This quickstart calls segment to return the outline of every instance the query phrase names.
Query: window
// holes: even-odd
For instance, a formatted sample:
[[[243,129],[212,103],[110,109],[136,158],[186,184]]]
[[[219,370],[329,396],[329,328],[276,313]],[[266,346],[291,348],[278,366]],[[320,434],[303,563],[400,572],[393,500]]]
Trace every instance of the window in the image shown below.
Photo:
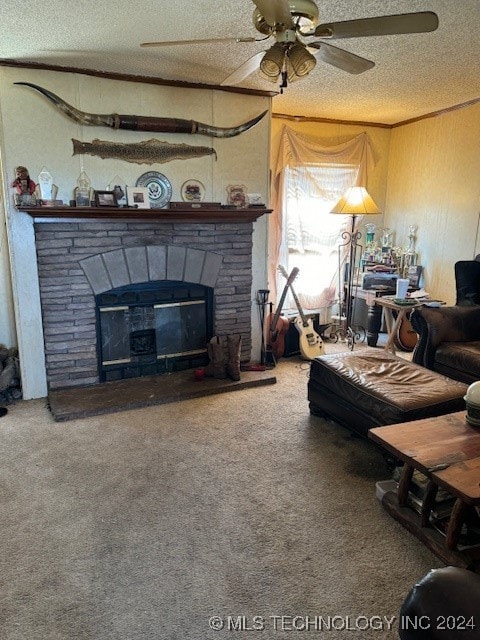
[[[279,260],[290,273],[293,267],[299,267],[299,274],[293,286],[302,306],[306,309],[318,309],[333,304],[337,294],[339,261],[338,254],[338,247],[345,242],[340,235],[348,227],[350,216],[330,215],[330,211],[346,190],[356,182],[359,167],[353,164],[308,164],[296,167],[285,167],[283,207],[283,234]],[[286,282],[280,278],[278,282],[277,291],[282,291]],[[292,299],[287,298],[286,307],[295,305]]]

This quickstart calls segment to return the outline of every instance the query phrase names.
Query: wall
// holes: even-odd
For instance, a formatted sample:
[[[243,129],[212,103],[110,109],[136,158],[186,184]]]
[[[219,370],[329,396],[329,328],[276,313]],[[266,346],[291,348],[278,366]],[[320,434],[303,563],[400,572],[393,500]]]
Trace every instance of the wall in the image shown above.
[[[199,136],[111,130],[103,127],[84,127],[67,118],[40,94],[27,87],[15,86],[15,82],[30,82],[45,87],[82,111],[93,113],[115,113],[190,119],[221,127],[234,126],[252,118],[270,107],[270,98],[217,91],[166,87],[98,78],[79,74],[0,67],[0,150],[4,198],[4,208],[0,213],[1,228],[7,223],[15,316],[15,327],[10,318],[0,317],[7,326],[0,334],[9,347],[13,344],[16,329],[21,363],[24,398],[40,397],[46,394],[45,371],[37,271],[32,218],[13,208],[11,183],[16,165],[27,165],[33,180],[46,165],[59,188],[58,197],[66,202],[70,200],[79,174],[84,169],[96,189],[104,190],[116,174],[122,177],[126,184],[134,185],[140,175],[150,170],[164,173],[172,184],[172,200],[181,200],[180,189],[185,180],[195,178],[205,184],[207,201],[226,202],[226,187],[230,184],[245,184],[249,192],[260,192],[266,199],[268,192],[268,157],[270,126],[268,115],[253,129],[231,139],[222,139]],[[86,142],[98,138],[111,141],[138,142],[152,138],[169,142],[214,147],[217,153],[217,161],[211,156],[169,162],[164,164],[142,165],[84,155],[72,155],[72,137]],[[254,254],[252,300],[255,290],[266,287],[266,245],[267,221],[265,215],[254,224]],[[1,267],[5,262],[5,247],[0,257],[0,307],[11,307],[10,284],[7,270]],[[252,304],[252,318],[254,353],[260,350],[260,335],[256,305]]]
[[[420,262],[424,267],[424,287],[430,294],[451,304],[455,304],[454,263],[459,260],[471,259],[480,252],[478,229],[480,202],[480,105],[477,104],[392,129],[389,166],[385,224],[395,229],[398,235],[405,237],[411,224],[418,224],[417,247]]]

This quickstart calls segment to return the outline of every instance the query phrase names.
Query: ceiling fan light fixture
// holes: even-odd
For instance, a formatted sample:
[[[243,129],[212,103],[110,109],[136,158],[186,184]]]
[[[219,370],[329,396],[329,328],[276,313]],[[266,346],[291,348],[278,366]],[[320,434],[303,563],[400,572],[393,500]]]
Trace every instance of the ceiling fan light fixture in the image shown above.
[[[302,78],[295,73],[295,72],[287,57],[285,67],[288,83],[291,83],[301,79]]]
[[[299,78],[306,76],[312,71],[316,64],[316,58],[301,44],[297,42],[297,43],[290,47],[287,54],[288,58],[289,66],[291,66],[296,77]]]
[[[276,81],[282,70],[284,65],[285,55],[285,49],[283,45],[277,42],[269,49],[266,52],[260,63],[260,70],[269,80]]]
[[[269,8],[270,22],[264,17],[262,11],[257,7],[253,13],[253,23],[256,29],[262,34],[269,35],[277,31],[278,27],[282,28],[289,27],[291,22],[284,19],[285,15],[285,11],[291,15],[291,18],[300,29],[310,31],[314,29],[318,22],[319,14],[315,0],[283,0],[280,2],[277,0],[262,0],[261,4],[262,8]]]

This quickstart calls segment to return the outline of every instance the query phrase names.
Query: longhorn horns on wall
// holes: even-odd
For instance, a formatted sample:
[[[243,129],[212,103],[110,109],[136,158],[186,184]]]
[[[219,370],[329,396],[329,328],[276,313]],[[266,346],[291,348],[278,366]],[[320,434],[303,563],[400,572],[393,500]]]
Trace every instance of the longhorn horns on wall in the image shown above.
[[[130,115],[107,114],[109,115],[84,113],[70,105],[53,93],[46,89],[32,83],[24,82],[17,82],[13,84],[28,86],[40,92],[69,117],[82,125],[103,126],[115,129],[169,133],[198,134],[221,138],[227,138],[236,136],[256,125],[266,114],[266,110],[258,116],[236,127],[226,128],[217,127],[190,120]]]

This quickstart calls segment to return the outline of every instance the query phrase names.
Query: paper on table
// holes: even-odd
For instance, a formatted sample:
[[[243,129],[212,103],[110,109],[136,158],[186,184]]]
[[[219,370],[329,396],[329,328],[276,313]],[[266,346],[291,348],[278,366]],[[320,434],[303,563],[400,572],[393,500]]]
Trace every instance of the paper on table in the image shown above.
[[[414,299],[423,298],[427,299],[430,297],[428,293],[422,288],[417,291],[411,292],[409,296],[409,297]]]

